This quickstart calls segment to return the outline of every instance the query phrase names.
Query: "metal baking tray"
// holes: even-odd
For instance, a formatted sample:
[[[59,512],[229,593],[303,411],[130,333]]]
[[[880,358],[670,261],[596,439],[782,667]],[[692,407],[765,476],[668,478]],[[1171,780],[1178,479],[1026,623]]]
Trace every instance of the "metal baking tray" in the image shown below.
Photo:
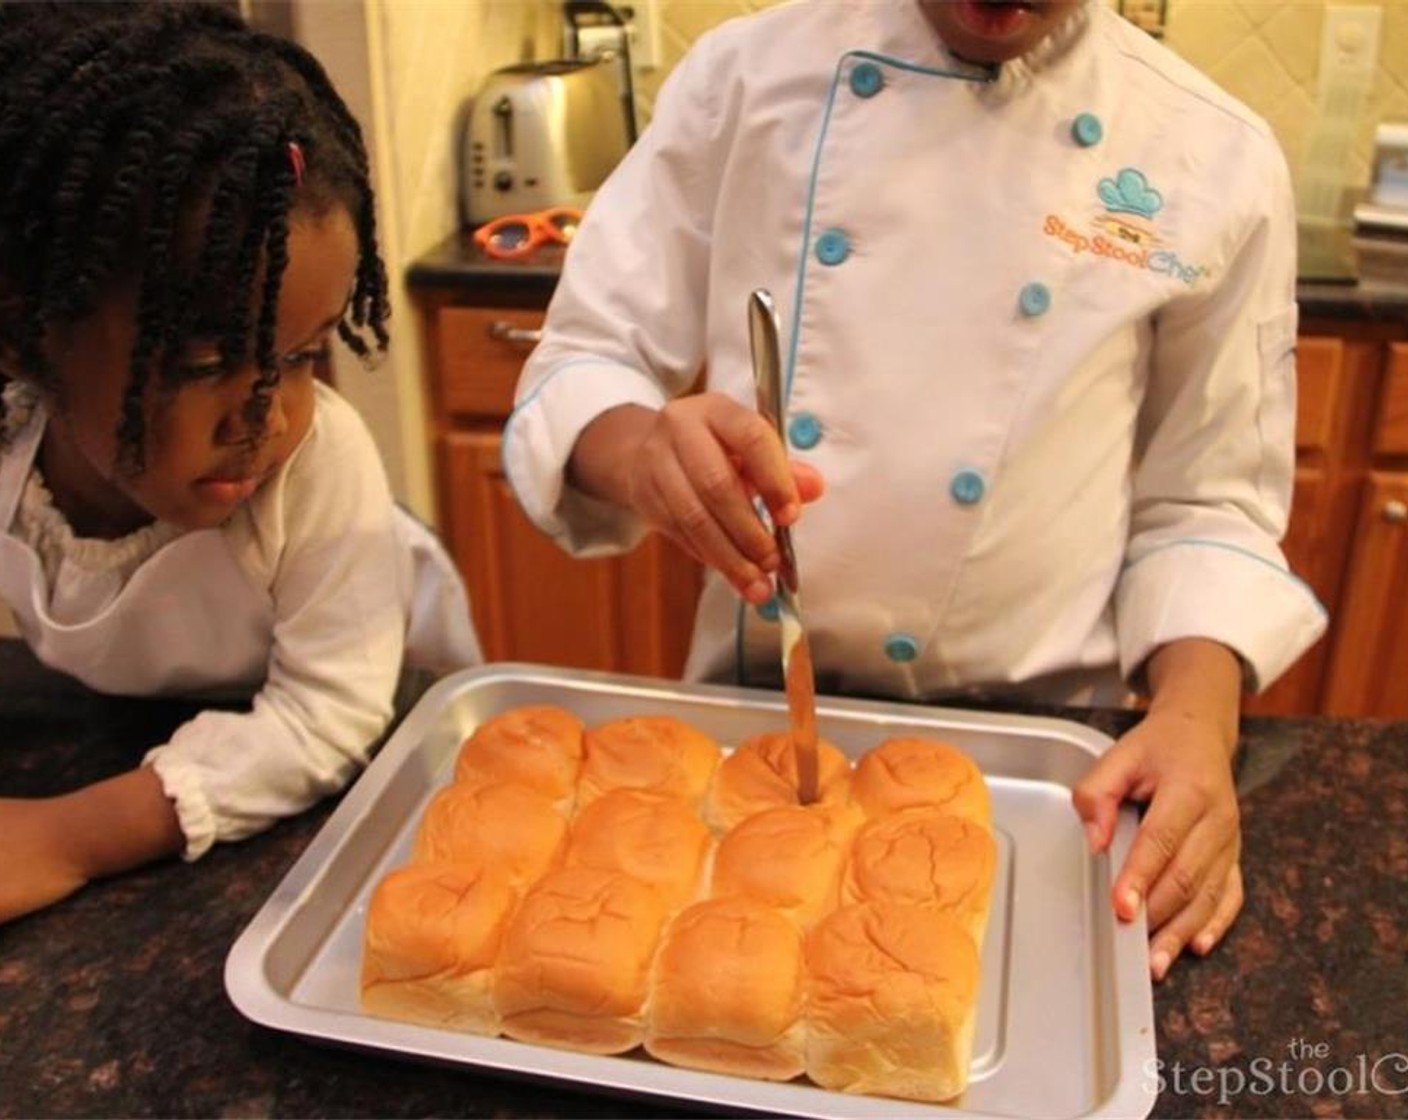
[[[385,873],[408,860],[416,826],[431,795],[449,780],[461,741],[484,719],[513,706],[556,702],[591,724],[628,715],[671,714],[687,720],[729,748],[748,736],[784,725],[787,706],[779,693],[505,663],[455,674],[436,684],[411,711],[235,943],[225,965],[226,988],[237,1009],[257,1023],[327,1042],[482,1068],[518,1077],[554,1079],[611,1091],[727,1109],[811,1117],[973,1116],[1043,1118],[1147,1116],[1155,1100],[1153,1011],[1144,922],[1118,923],[1109,902],[1112,873],[1129,849],[1137,823],[1133,810],[1122,811],[1110,853],[1092,858],[1069,800],[1071,787],[1111,740],[1088,727],[1062,720],[822,697],[818,701],[819,732],[854,759],[889,736],[941,736],[965,750],[982,768],[990,788],[1000,858],[986,937],[970,1085],[958,1101],[937,1105],[826,1091],[803,1080],[778,1083],[687,1070],[657,1062],[642,1053],[604,1057],[392,1021],[364,1014],[358,1001],[361,948],[368,894]]]

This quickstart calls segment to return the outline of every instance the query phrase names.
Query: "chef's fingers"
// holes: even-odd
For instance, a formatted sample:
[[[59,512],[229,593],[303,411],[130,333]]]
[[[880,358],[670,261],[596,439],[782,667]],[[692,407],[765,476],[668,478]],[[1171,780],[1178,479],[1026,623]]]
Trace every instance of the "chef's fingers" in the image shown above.
[[[1077,783],[1072,790],[1073,805],[1084,826],[1088,848],[1092,854],[1104,850],[1111,840],[1120,807],[1138,780],[1141,759],[1138,753],[1117,747],[1103,755]]]
[[[791,461],[791,468],[794,482],[797,488],[799,500],[804,505],[813,502],[823,495],[825,488],[824,477],[819,470],[808,464]]]
[[[1183,839],[1176,852],[1149,887],[1146,900],[1149,929],[1157,930],[1174,917],[1197,905],[1209,886],[1214,887],[1214,895],[1220,894],[1226,874],[1228,857],[1236,852],[1238,840],[1235,802],[1229,809],[1216,803],[1205,810]],[[1211,917],[1214,898],[1209,903],[1201,921],[1189,933],[1189,937]]]
[[[1240,911],[1244,901],[1244,887],[1239,862],[1233,862],[1227,876],[1227,882],[1212,917],[1192,939],[1190,946],[1195,953],[1205,956],[1220,941],[1230,928]]]
[[[1156,926],[1151,920],[1150,925],[1151,933],[1149,959],[1150,972],[1154,980],[1159,981],[1165,977],[1172,964],[1200,930],[1204,928],[1217,912],[1228,885],[1228,871],[1235,862],[1237,854],[1233,851],[1225,853],[1200,884],[1190,902],[1165,922]]]
[[[660,456],[652,471],[652,484],[661,512],[658,518],[668,533],[705,565],[717,569],[740,594],[751,603],[758,604],[766,601],[773,593],[772,585],[760,567],[741,554],[694,487],[692,480],[678,460],[669,456]]]
[[[1112,892],[1116,915],[1125,920],[1132,920],[1152,887],[1181,848],[1185,839],[1203,815],[1206,807],[1202,798],[1185,786],[1163,789],[1153,799],[1138,829],[1128,856],[1116,879]]]
[[[740,559],[764,571],[776,570],[781,560],[772,534],[758,516],[737,463],[743,462],[746,454],[743,448],[732,449],[722,442],[711,422],[707,428],[681,426],[675,435],[674,448],[680,465],[699,501],[728,539],[728,546],[721,554],[727,566],[718,565],[736,586],[735,574],[741,572]],[[739,432],[733,434],[739,438],[776,439],[766,425],[747,423],[758,418],[745,413],[739,426],[753,432],[751,437]],[[723,413],[737,417],[736,411],[728,409]],[[735,402],[723,401],[725,405],[733,406]]]
[[[797,519],[801,503],[785,449],[776,431],[765,417],[721,395],[714,400],[705,414],[706,423],[727,454],[735,459],[746,481],[762,500],[772,517],[780,524],[789,524]]]

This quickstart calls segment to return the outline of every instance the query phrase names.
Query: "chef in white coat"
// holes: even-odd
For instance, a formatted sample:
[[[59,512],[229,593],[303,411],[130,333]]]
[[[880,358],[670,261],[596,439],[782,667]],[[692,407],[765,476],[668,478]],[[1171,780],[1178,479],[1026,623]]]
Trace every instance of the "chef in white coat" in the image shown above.
[[[1264,688],[1323,632],[1325,612],[1279,551],[1292,487],[1294,405],[1294,210],[1285,162],[1266,123],[1102,4],[903,0],[835,4],[804,0],[726,24],[701,38],[661,90],[651,126],[595,199],[573,244],[538,347],[525,368],[503,447],[506,472],[526,512],[565,548],[584,557],[629,548],[653,527],[676,538],[713,569],[699,608],[687,676],[764,686],[779,681],[779,641],[768,576],[778,558],[751,505],[755,495],[794,530],[811,648],[821,689],[931,700],[971,690],[1071,703],[1118,702],[1132,688],[1151,693],[1150,715],[1098,764],[1076,795],[1092,848],[1106,846],[1121,798],[1154,799],[1114,892],[1124,918],[1148,902],[1155,976],[1187,946],[1207,952],[1240,909],[1236,808],[1230,773],[1240,691]],[[756,415],[745,302],[753,288],[769,288],[782,311],[787,451]],[[705,393],[683,397],[704,366]]]

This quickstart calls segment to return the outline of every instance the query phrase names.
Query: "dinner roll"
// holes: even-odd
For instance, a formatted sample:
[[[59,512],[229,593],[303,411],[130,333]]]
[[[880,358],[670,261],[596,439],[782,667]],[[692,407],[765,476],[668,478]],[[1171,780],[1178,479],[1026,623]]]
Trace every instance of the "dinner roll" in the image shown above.
[[[656,891],[620,872],[583,867],[553,870],[527,894],[506,929],[492,980],[493,997],[505,1034],[519,1040],[606,1054],[628,1051],[641,1042],[643,1009],[652,961],[665,918],[664,903]]]
[[[747,738],[723,761],[714,777],[705,806],[706,821],[717,833],[724,833],[748,817],[767,809],[798,804],[798,783],[795,753],[789,732],[769,732]],[[849,760],[830,742],[818,740],[818,805],[835,805],[847,802],[850,792],[851,770]]]
[[[578,788],[578,804],[583,806],[612,789],[629,788],[682,797],[693,806],[699,805],[722,754],[716,741],[682,720],[671,716],[623,717],[586,730],[584,737],[584,758]]]
[[[846,806],[801,806],[793,804],[765,810],[745,819],[722,838],[715,854],[710,891],[712,897],[741,896],[784,913],[806,929],[838,905],[840,878],[850,839],[860,819],[859,812]]]
[[[810,933],[805,947],[808,978],[806,1072],[813,1081],[827,1089],[929,1101],[947,1101],[962,1092],[967,1083],[978,991],[979,959],[973,940],[958,922],[942,912],[902,905],[864,903],[834,911]]]
[[[432,798],[423,816],[415,844],[413,860],[418,863],[466,862],[497,865],[508,877],[510,885],[524,890],[557,861],[568,823],[546,796],[516,783],[481,785],[450,783]]]
[[[991,814],[988,790],[980,770],[972,760],[955,746],[936,740],[912,738],[890,738],[863,755],[857,763],[852,784],[852,795],[868,816],[876,817],[893,810],[923,805],[938,806],[953,814],[990,826]]]
[[[491,967],[498,952],[504,928],[518,899],[504,874],[491,866],[464,864],[415,864],[393,871],[375,887],[368,906],[361,974],[362,1005],[373,1014],[446,1028],[493,1035],[499,1031],[499,1018],[490,997]]]
[[[623,872],[659,891],[669,910],[694,900],[712,837],[692,806],[681,797],[660,795],[633,789],[616,789],[601,796],[579,812],[570,827],[563,865],[592,867]]]
[[[894,812],[867,822],[855,835],[847,862],[842,895],[843,902],[890,902],[940,909],[952,915],[969,931],[976,944],[981,945],[987,919],[996,864],[996,844],[988,828],[940,809],[924,806]]]
[[[669,1063],[717,1072],[784,1081],[802,1073],[804,1061],[802,937],[796,925],[776,911],[744,898],[704,900],[685,909],[668,925],[655,965],[651,983],[645,1049],[653,1056]]]
[[[576,784],[582,756],[583,722],[571,712],[554,705],[538,705],[512,708],[484,722],[464,742],[456,759],[455,781],[485,784],[510,781],[522,783],[559,802],[569,798]]]

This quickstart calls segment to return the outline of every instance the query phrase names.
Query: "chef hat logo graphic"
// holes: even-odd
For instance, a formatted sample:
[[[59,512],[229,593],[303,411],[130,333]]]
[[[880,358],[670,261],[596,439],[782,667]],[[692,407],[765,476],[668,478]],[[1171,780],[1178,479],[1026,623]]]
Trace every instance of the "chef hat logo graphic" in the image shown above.
[[[1124,168],[1113,178],[1105,178],[1099,182],[1097,190],[1099,197],[1109,212],[1134,214],[1150,220],[1163,207],[1163,199],[1158,191],[1150,187],[1144,174],[1135,168]]]

